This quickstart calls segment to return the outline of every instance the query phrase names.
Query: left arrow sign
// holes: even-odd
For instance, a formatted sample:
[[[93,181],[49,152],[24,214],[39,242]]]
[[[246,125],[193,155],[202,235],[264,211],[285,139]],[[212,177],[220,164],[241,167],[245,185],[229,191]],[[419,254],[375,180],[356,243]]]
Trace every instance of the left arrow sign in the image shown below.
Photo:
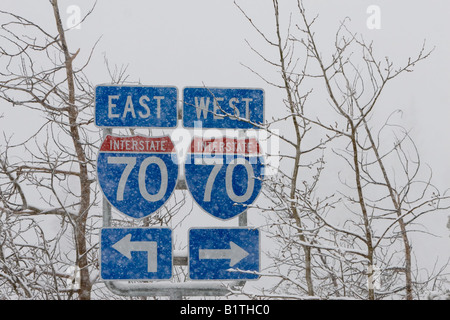
[[[102,280],[167,280],[172,278],[173,265],[172,242],[172,230],[166,227],[152,228],[142,228],[102,228],[100,236],[100,272]]]
[[[131,251],[143,251],[147,252],[147,272],[157,272],[157,242],[151,241],[131,241],[131,232],[114,244],[112,247],[113,248],[129,259],[131,259]]]

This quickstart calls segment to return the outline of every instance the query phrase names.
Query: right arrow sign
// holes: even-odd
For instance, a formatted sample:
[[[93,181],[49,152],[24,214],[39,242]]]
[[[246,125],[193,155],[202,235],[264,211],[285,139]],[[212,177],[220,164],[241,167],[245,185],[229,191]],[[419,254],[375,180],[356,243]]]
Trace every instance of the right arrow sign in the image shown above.
[[[214,260],[219,259],[223,259],[230,260],[229,266],[231,267],[233,266],[249,255],[249,253],[234,243],[234,242],[230,241],[230,249],[199,249],[199,259],[210,259]]]
[[[189,230],[189,275],[191,280],[220,280],[245,279],[249,280],[258,278],[259,266],[259,255],[260,249],[259,230],[252,228],[194,228]]]

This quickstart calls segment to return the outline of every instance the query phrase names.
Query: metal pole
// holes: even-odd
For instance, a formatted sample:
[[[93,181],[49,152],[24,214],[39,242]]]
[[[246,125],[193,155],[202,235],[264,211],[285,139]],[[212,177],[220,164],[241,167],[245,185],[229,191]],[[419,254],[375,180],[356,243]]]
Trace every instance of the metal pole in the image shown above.
[[[103,197],[102,204],[103,222],[103,226],[106,227],[110,227],[111,225],[111,206],[109,202],[107,201],[106,197]],[[105,139],[106,136],[112,134],[112,130],[111,128],[107,128],[102,130],[103,135],[103,139]]]
[[[243,227],[247,226],[247,210],[244,211],[244,212],[240,214],[238,220],[239,218],[238,224],[239,222],[239,226]],[[245,138],[246,136],[244,131],[243,130],[239,130],[238,133],[238,138]],[[252,177],[248,177],[249,179]]]

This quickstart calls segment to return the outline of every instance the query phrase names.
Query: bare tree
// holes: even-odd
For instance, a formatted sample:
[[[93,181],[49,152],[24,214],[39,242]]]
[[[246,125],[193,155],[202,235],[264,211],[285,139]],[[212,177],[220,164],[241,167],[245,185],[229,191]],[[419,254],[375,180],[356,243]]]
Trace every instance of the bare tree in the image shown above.
[[[72,226],[75,250],[75,263],[80,273],[79,299],[90,299],[92,283],[90,276],[91,263],[88,258],[93,247],[89,243],[87,224],[90,210],[95,200],[94,168],[95,144],[99,136],[91,135],[93,91],[83,72],[90,59],[90,54],[78,69],[73,66],[80,49],[73,52],[69,49],[57,1],[53,0],[49,3],[53,10],[56,32],[47,31],[32,21],[11,13],[1,11],[2,18],[3,44],[0,50],[2,69],[0,76],[0,98],[13,106],[27,108],[30,114],[41,116],[45,119],[41,127],[25,141],[14,145],[6,142],[2,146],[2,167],[1,174],[9,180],[8,197],[2,196],[2,212],[19,216],[33,216],[56,215],[61,217],[62,225],[70,224]],[[19,154],[17,161],[11,162],[12,153]]]
[[[275,24],[275,37],[272,41],[265,35],[240,6],[235,3],[249,22],[262,37],[267,44],[276,52],[276,60],[266,57],[250,45],[251,49],[255,52],[265,61],[277,69],[281,76],[281,83],[259,74],[254,68],[247,67],[253,72],[262,78],[267,84],[284,91],[285,99],[282,106],[277,107],[281,116],[268,122],[264,129],[268,131],[270,135],[276,135],[285,146],[293,151],[280,154],[281,162],[277,176],[266,177],[265,194],[273,204],[267,208],[259,208],[276,214],[274,222],[270,224],[270,229],[276,229],[274,239],[282,243],[280,253],[283,258],[272,256],[277,269],[289,268],[291,274],[298,273],[295,277],[283,277],[277,287],[284,283],[297,286],[308,296],[313,296],[317,293],[314,287],[313,252],[319,232],[323,224],[313,216],[327,211],[332,205],[333,200],[331,195],[322,197],[317,196],[316,191],[325,164],[323,151],[328,143],[340,134],[326,135],[314,129],[311,122],[304,115],[307,111],[308,100],[311,90],[303,90],[303,84],[307,79],[307,75],[296,72],[297,68],[307,68],[308,62],[301,62],[296,53],[296,46],[291,40],[289,34],[283,35],[278,1],[273,1]],[[294,133],[291,137],[288,133],[278,133],[277,126],[288,122]],[[301,284],[296,279],[300,274],[304,274],[305,284]],[[300,256],[303,263],[297,263]],[[301,248],[301,252],[297,252],[296,248]],[[299,271],[294,271],[295,267],[299,267]]]
[[[405,72],[410,72],[417,63],[427,58],[431,52],[426,52],[423,46],[416,58],[409,58],[405,66],[397,67],[386,57],[384,64],[375,58],[372,45],[367,44],[355,34],[350,33],[343,23],[342,28],[348,33],[348,37],[337,34],[336,51],[328,65],[324,61],[320,53],[311,28],[313,22],[307,20],[304,7],[299,1],[299,9],[303,18],[305,28],[303,30],[307,40],[300,40],[313,58],[317,61],[332,105],[337,114],[344,118],[347,125],[347,131],[341,129],[342,136],[349,138],[351,147],[346,150],[348,162],[355,174],[355,183],[358,196],[357,201],[363,219],[367,249],[368,271],[369,283],[373,280],[375,250],[381,246],[383,241],[393,237],[386,237],[395,225],[400,227],[399,235],[403,243],[404,256],[405,290],[407,299],[412,299],[411,247],[406,226],[423,214],[443,208],[441,202],[447,198],[434,188],[429,179],[421,180],[421,163],[419,153],[412,139],[406,130],[402,129],[397,135],[392,131],[396,140],[379,139],[375,141],[375,133],[380,137],[382,129],[392,125],[388,123],[377,133],[369,123],[382,93],[389,82]],[[362,49],[362,59],[366,67],[365,75],[348,51],[354,44]],[[375,234],[372,225],[378,219],[387,219],[395,221],[387,226],[379,236]],[[369,299],[375,299],[374,288],[369,286]],[[395,171],[388,173],[384,164],[386,160]],[[388,207],[382,203],[387,197],[392,204]],[[389,159],[391,153],[396,155],[396,159]],[[404,178],[398,178],[402,173]],[[397,185],[392,184],[395,179]],[[387,194],[383,194],[383,188]],[[394,218],[389,216],[395,214]]]
[[[387,57],[384,62],[376,59],[372,44],[368,44],[359,36],[350,32],[344,19],[337,31],[331,52],[328,56],[322,52],[313,29],[317,18],[309,19],[302,1],[297,1],[297,11],[286,16],[287,25],[284,40],[280,26],[282,19],[278,0],[273,0],[276,40],[271,40],[239,6],[248,21],[271,47],[277,49],[279,62],[251,47],[264,61],[274,67],[281,75],[282,83],[278,85],[264,77],[267,82],[285,91],[287,115],[280,120],[290,120],[296,137],[286,142],[294,148],[294,152],[282,156],[291,160],[292,175],[281,169],[283,180],[271,179],[267,185],[276,206],[268,209],[286,213],[286,218],[277,222],[274,238],[281,240],[281,258],[276,266],[282,282],[287,283],[311,296],[315,294],[323,297],[346,296],[374,299],[396,294],[404,290],[406,299],[413,299],[412,251],[408,227],[425,214],[449,207],[443,202],[449,198],[433,187],[429,176],[424,175],[418,149],[407,131],[391,122],[391,116],[385,123],[376,113],[382,94],[389,83],[403,73],[410,72],[414,66],[431,55],[423,47],[415,58],[410,58],[402,67],[396,67]],[[342,160],[337,177],[323,172],[329,169],[323,164]],[[323,192],[330,181],[340,179],[341,187]],[[325,155],[303,162],[308,153],[320,150]],[[299,280],[298,264],[304,265],[305,287]],[[314,100],[312,107],[313,91],[327,97],[327,101]],[[309,182],[298,177],[301,168],[305,169],[300,176],[312,178]],[[402,273],[404,277],[403,285],[399,277]],[[296,248],[303,248],[303,256]],[[399,248],[398,239],[404,245]],[[308,143],[305,137],[313,138]]]
[[[94,87],[85,72],[94,52],[95,45],[83,55],[81,47],[72,51],[68,43],[57,0],[49,0],[55,27],[50,32],[35,22],[13,13],[0,11],[2,26],[2,45],[0,49],[0,99],[9,105],[4,114],[8,114],[14,108],[21,108],[26,115],[36,117],[37,129],[25,128],[26,139],[17,141],[13,134],[4,131],[0,146],[0,282],[6,285],[0,293],[4,297],[30,298],[37,299],[108,299],[112,294],[99,282],[98,241],[99,229],[103,226],[99,207],[102,201],[96,180],[96,158],[103,134],[93,124]],[[186,191],[182,190],[150,217],[139,221],[128,219],[114,211],[111,226],[149,226],[153,225],[177,227],[184,219],[173,219],[181,209],[186,209]],[[127,67],[112,67],[105,57],[105,64],[112,84],[125,84],[128,80]],[[51,224],[57,226],[57,232],[47,230]],[[186,279],[182,269],[178,275],[182,282]],[[136,134],[131,128],[119,134]],[[95,4],[83,20],[93,12]],[[150,130],[142,134],[153,135]]]

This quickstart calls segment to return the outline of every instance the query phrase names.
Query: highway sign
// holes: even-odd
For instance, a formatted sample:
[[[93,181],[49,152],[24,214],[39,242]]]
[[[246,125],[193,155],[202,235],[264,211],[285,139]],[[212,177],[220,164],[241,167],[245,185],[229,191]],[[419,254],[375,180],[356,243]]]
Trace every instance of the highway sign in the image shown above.
[[[261,125],[264,121],[264,91],[260,89],[231,88],[186,87],[183,91],[183,126],[187,128],[200,127],[206,128],[233,129],[244,129],[257,128],[255,124]]]
[[[264,166],[259,145],[255,138],[231,138],[227,137],[212,139],[205,139],[201,137],[194,137],[187,155],[185,165],[185,179],[191,194],[199,206],[212,215],[221,219],[230,219],[245,211],[249,205],[255,201],[261,190]]]
[[[172,275],[172,230],[168,228],[103,228],[101,231],[101,255],[100,260],[101,278],[105,280],[131,280],[154,279],[171,279]]]
[[[165,128],[173,128],[177,126],[177,109],[178,91],[176,87],[129,86],[104,85],[100,85],[95,87],[95,124],[99,127],[142,127]]]
[[[174,190],[178,176],[178,166],[175,148],[169,136],[159,137],[130,136],[125,137],[107,135],[100,148],[97,160],[97,174],[100,187],[107,200],[117,209],[124,214],[137,219],[143,218],[157,211],[169,198]]]
[[[258,273],[260,269],[260,243],[259,230],[252,228],[193,228],[189,230],[189,277],[193,280],[220,280],[245,279],[250,280],[259,278]]]

